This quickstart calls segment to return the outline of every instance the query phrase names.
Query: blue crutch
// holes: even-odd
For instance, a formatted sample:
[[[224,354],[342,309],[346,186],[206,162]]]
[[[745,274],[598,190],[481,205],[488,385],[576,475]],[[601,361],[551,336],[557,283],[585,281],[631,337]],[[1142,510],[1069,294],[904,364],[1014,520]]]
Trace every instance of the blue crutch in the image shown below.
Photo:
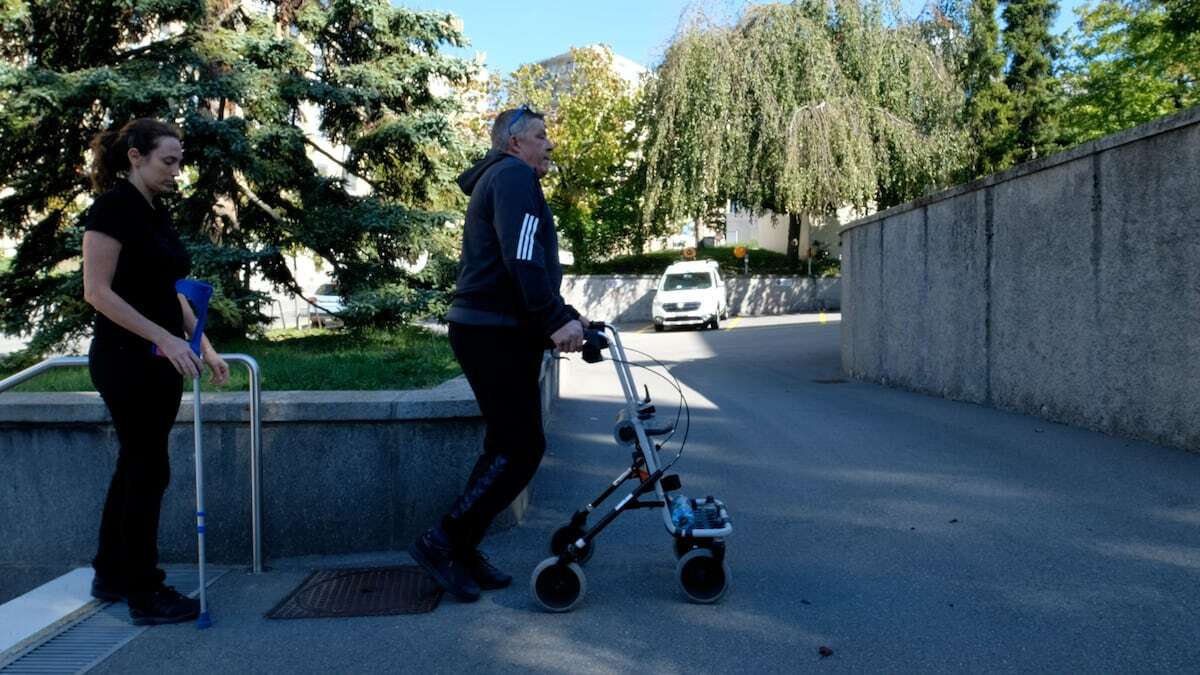
[[[202,629],[209,628],[212,624],[208,611],[206,580],[206,570],[204,484],[202,444],[201,392],[200,373],[193,380],[194,441],[196,488],[196,522],[198,542],[198,570],[200,613],[197,619],[197,628]],[[189,300],[195,310],[197,320],[189,342],[192,349],[197,355],[201,355],[201,341],[206,320],[209,301],[213,292],[212,286],[206,283],[189,279],[176,281],[176,291]]]

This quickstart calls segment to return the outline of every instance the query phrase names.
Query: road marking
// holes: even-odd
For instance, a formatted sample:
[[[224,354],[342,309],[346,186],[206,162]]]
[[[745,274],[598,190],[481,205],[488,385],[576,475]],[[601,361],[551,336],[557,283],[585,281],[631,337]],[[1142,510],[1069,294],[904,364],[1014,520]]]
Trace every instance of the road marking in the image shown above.
[[[736,327],[741,321],[742,317],[738,316],[723,330],[729,331]]]

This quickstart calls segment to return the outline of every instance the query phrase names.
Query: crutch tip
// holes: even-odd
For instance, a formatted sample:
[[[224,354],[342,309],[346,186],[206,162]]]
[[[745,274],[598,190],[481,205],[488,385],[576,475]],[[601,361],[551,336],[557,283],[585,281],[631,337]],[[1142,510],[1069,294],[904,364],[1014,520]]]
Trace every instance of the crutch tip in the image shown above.
[[[198,629],[206,629],[212,627],[212,622],[208,613],[206,612],[200,614],[197,620],[196,624]]]

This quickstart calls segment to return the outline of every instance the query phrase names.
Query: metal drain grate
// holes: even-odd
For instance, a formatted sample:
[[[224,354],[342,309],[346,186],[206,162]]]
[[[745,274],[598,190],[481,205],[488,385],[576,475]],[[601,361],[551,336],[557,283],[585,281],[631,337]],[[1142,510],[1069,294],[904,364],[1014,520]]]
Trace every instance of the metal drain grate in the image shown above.
[[[359,569],[330,569],[314,571],[296,589],[265,615],[269,619],[326,618],[412,614],[429,612],[436,608],[443,590],[417,566],[401,566]]]
[[[0,675],[68,673],[85,673],[146,630],[149,626],[135,626],[130,623],[127,606],[123,603],[103,603],[97,600],[95,608],[82,614],[77,620],[41,637],[6,664],[0,664]],[[193,589],[190,595],[194,597],[198,594],[198,578],[195,570],[168,571],[166,583],[180,589]],[[226,571],[209,569],[208,581],[209,586]]]

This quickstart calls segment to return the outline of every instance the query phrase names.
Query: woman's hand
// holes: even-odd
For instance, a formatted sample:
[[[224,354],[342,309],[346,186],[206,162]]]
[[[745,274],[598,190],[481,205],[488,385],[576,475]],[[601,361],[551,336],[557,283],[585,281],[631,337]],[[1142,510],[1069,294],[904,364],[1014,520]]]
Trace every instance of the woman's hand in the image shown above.
[[[204,361],[208,366],[211,372],[211,383],[217,386],[221,386],[228,382],[229,376],[229,367],[222,357],[213,349],[209,348],[204,351]]]
[[[194,378],[200,374],[202,367],[201,359],[193,352],[189,342],[173,335],[169,335],[156,343],[159,353],[170,361],[173,366],[181,375]]]

